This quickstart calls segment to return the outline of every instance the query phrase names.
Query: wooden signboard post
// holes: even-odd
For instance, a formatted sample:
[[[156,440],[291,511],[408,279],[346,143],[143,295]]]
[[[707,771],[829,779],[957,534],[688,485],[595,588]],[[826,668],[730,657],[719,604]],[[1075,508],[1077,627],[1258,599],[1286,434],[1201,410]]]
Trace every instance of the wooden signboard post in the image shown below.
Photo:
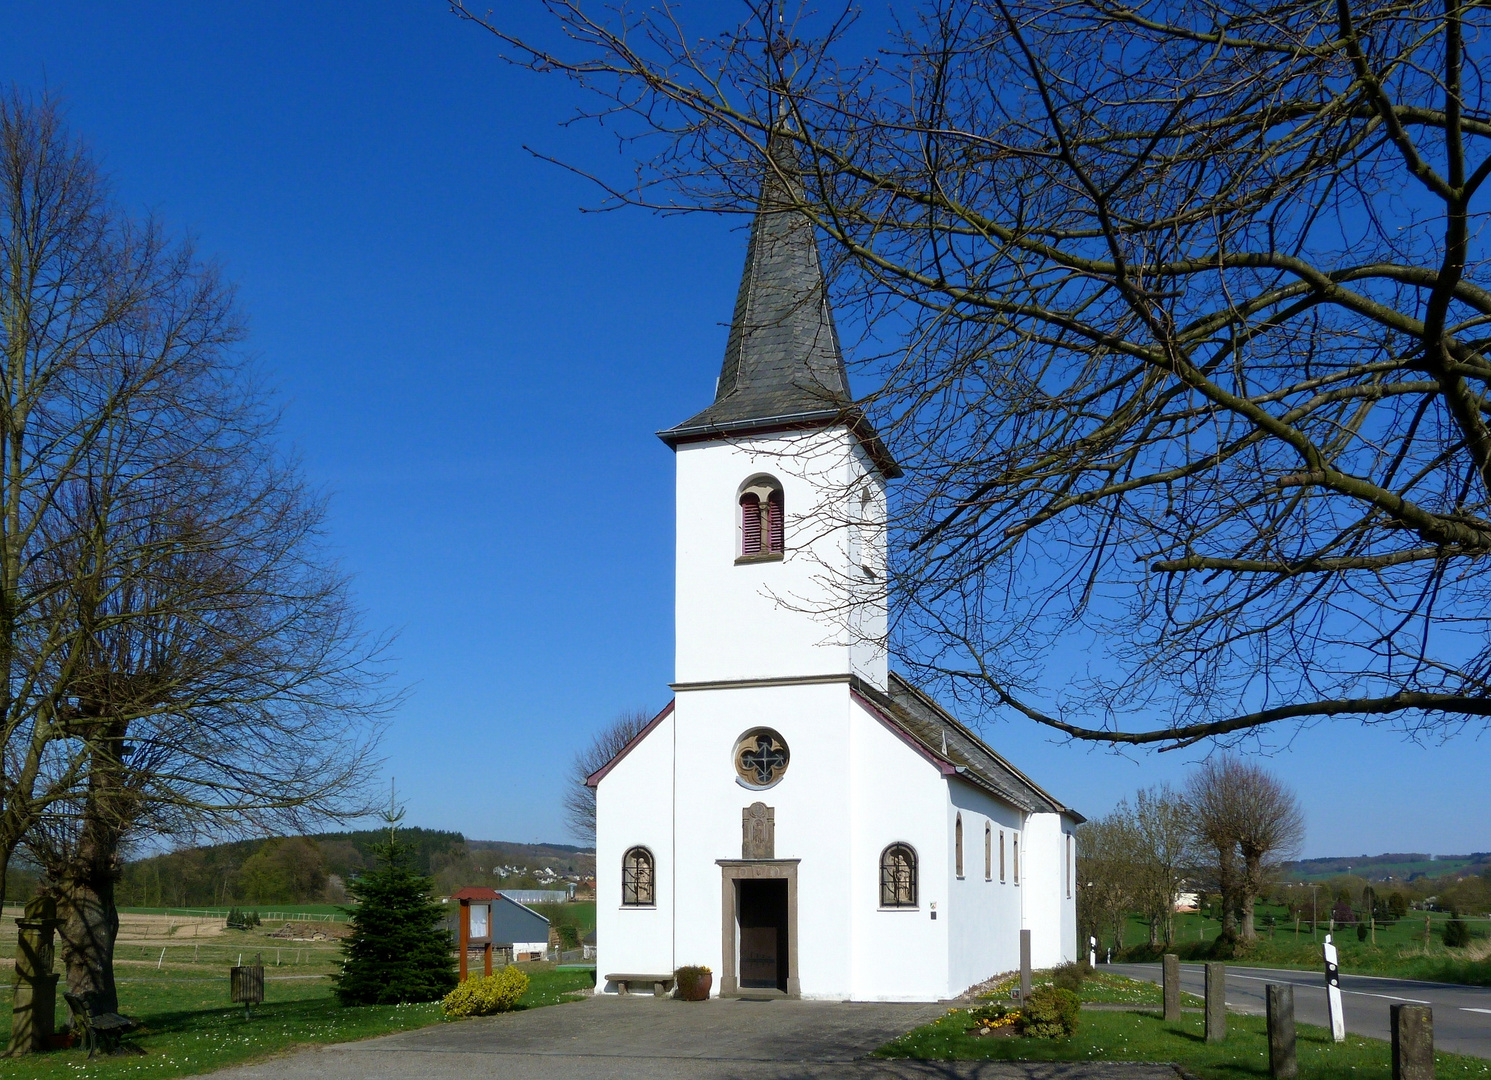
[[[473,947],[482,950],[484,975],[491,976],[493,945],[491,934],[493,903],[500,898],[500,894],[490,888],[468,887],[457,891],[452,898],[458,901],[460,906],[458,938],[459,958],[459,979],[463,982],[468,978],[468,953]]]

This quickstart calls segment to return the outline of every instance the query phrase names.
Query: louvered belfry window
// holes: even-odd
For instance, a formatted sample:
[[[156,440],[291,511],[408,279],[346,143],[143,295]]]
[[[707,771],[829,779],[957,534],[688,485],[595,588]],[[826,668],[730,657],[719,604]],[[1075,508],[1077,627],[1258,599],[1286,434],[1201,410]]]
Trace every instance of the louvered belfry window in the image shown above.
[[[767,499],[768,539],[770,553],[779,554],[784,551],[784,514],[783,499],[781,490],[771,492]]]
[[[762,525],[759,496],[753,493],[747,493],[740,498],[741,516],[741,555],[747,557],[762,554]]]
[[[909,845],[899,843],[888,846],[882,853],[880,863],[880,906],[886,908],[913,908],[917,906],[917,862],[915,852]]]
[[[740,557],[744,559],[767,558],[783,555],[785,549],[783,492],[780,483],[770,476],[758,475],[741,486],[739,498]]]

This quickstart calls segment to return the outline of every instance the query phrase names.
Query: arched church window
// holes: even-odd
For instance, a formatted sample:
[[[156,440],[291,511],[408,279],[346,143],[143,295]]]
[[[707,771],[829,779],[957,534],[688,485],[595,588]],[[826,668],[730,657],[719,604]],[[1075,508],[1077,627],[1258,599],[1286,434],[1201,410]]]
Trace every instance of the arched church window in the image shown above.
[[[955,824],[955,867],[956,877],[960,879],[964,878],[964,859],[963,824],[960,812],[956,817]]]
[[[759,790],[774,786],[784,775],[790,761],[790,755],[787,745],[781,735],[769,728],[755,728],[748,731],[737,740],[734,752],[734,762],[739,782],[746,787]]]
[[[913,908],[917,906],[917,858],[913,848],[903,843],[895,843],[883,850],[880,860],[880,906],[884,908]]]
[[[655,906],[655,884],[654,862],[652,854],[645,847],[634,847],[627,851],[623,859],[622,906]]]
[[[757,476],[746,482],[739,495],[738,554],[741,559],[763,559],[781,555],[784,551],[784,499],[780,483],[768,476]]]

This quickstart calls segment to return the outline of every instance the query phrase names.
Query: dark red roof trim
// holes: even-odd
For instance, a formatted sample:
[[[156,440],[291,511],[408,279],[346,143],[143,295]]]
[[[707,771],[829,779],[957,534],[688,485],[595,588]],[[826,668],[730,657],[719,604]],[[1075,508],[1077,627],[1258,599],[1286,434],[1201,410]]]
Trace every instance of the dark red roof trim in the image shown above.
[[[607,763],[586,778],[586,786],[593,788],[637,745],[668,715],[674,710],[675,702],[671,701]]]
[[[451,895],[451,899],[460,900],[477,900],[488,901],[502,898],[500,893],[488,887],[464,887]]]

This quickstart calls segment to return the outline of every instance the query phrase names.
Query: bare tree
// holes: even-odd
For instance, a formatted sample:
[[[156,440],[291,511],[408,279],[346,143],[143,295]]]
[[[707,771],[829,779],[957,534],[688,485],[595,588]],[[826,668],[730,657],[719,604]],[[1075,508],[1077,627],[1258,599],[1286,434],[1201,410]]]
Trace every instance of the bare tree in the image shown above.
[[[1134,854],[1137,845],[1132,815],[1126,803],[1121,803],[1112,813],[1084,823],[1077,828],[1078,873],[1080,885],[1078,899],[1078,922],[1099,934],[1107,933],[1115,949],[1123,949],[1125,924],[1130,912],[1136,909],[1138,894],[1134,872]]]
[[[1212,869],[1222,898],[1224,938],[1251,941],[1256,937],[1254,910],[1257,898],[1265,892],[1272,873],[1282,861],[1296,853],[1304,837],[1304,817],[1293,794],[1278,779],[1259,766],[1231,755],[1219,755],[1200,765],[1186,787],[1197,841],[1213,855]]]
[[[1240,863],[1237,845],[1238,828],[1234,810],[1242,782],[1242,762],[1233,756],[1221,755],[1205,761],[1188,780],[1186,791],[1196,847],[1209,855],[1202,865],[1210,873],[1210,883],[1220,895],[1222,931],[1221,939],[1234,942],[1238,936],[1238,915],[1240,907]]]
[[[114,205],[85,151],[68,137],[51,102],[32,105],[14,93],[0,105],[7,380],[0,387],[0,432],[8,453],[0,568],[0,659],[10,663],[4,811],[0,813],[0,859],[24,840],[59,902],[63,958],[73,991],[93,994],[95,1010],[116,1009],[111,955],[118,924],[114,893],[123,846],[144,836],[259,832],[360,812],[379,716],[390,703],[378,658],[382,643],[361,633],[344,578],[319,541],[323,507],[273,445],[275,414],[234,349],[242,334],[230,289],[185,244],[173,243],[155,223],[136,223]]]
[[[455,0],[456,14],[493,32],[512,61],[575,80],[595,93],[594,110],[638,156],[635,177],[598,177],[617,202],[678,209],[749,212],[763,172],[781,171],[771,138],[795,143],[801,181],[783,185],[834,252],[838,306],[891,340],[883,356],[860,357],[879,388],[864,401],[909,475],[899,492],[893,636],[904,664],[1074,737],[1124,744],[1183,744],[1321,716],[1346,716],[1439,735],[1491,716],[1488,578],[1474,569],[1491,551],[1491,440],[1484,246],[1474,223],[1491,170],[1486,9],[1457,1],[1265,5],[1165,0],[927,0],[906,8],[878,53],[861,52],[852,13],[822,17],[755,0],[737,27],[687,28],[669,3],[636,9],[552,0],[553,42],[526,41]],[[1102,652],[1098,675],[1075,681],[1046,663],[1076,646]]]
[[[1174,917],[1175,905],[1186,879],[1194,870],[1196,859],[1190,806],[1165,783],[1138,791],[1132,813],[1134,844],[1134,875],[1138,908],[1150,924],[1150,945],[1171,944],[1174,939]],[[1119,805],[1127,813],[1126,802]]]
[[[1278,873],[1280,863],[1297,855],[1305,836],[1304,816],[1295,796],[1278,778],[1256,765],[1245,765],[1238,792],[1239,803],[1235,812],[1238,851],[1241,861],[1239,881],[1240,912],[1240,936],[1245,942],[1256,938],[1254,907],[1258,898],[1266,893]]]
[[[644,709],[630,709],[620,713],[604,728],[597,733],[589,745],[575,755],[568,772],[564,800],[565,815],[572,835],[583,842],[594,844],[596,832],[596,790],[587,784],[587,779],[613,759],[645,728],[653,717]]]

